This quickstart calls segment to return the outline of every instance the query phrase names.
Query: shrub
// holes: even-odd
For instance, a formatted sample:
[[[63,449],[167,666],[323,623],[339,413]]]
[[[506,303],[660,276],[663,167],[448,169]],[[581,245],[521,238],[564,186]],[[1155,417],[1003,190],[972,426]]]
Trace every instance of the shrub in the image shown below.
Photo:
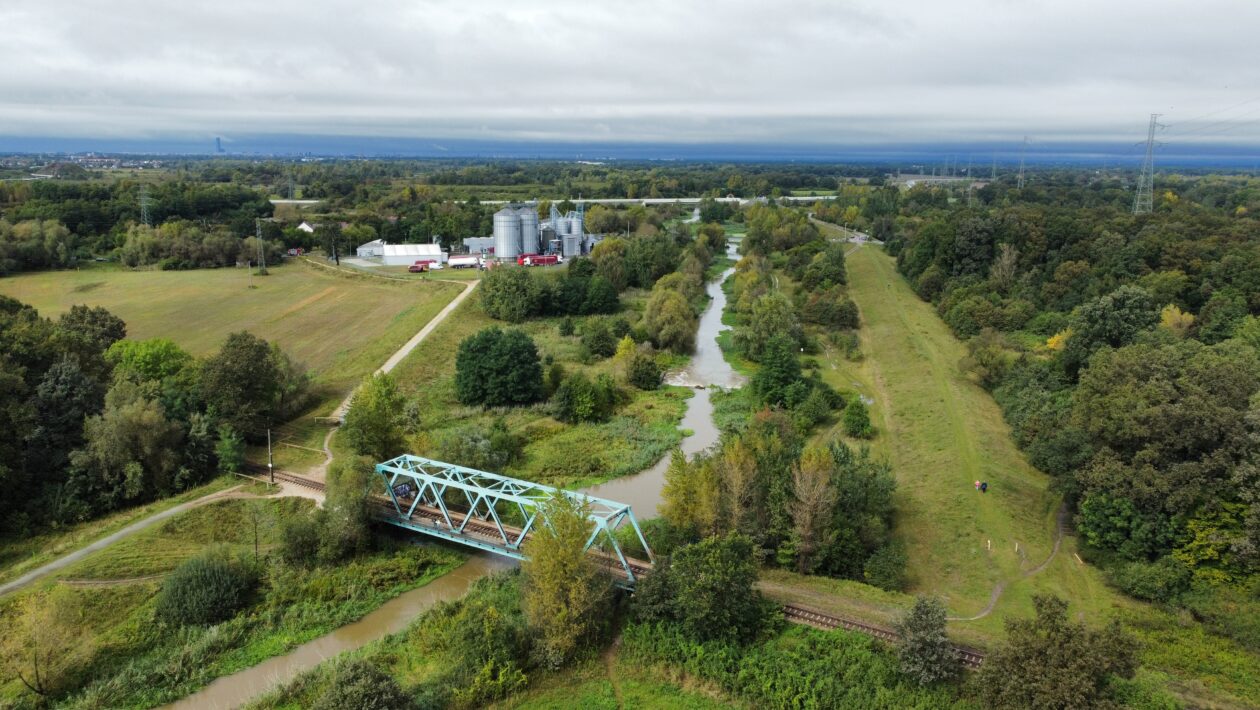
[[[493,318],[519,324],[530,316],[537,314],[541,307],[543,291],[539,282],[532,278],[528,270],[521,268],[497,268],[489,271],[482,280],[480,291],[480,303],[486,314]]]
[[[330,685],[311,706],[313,710],[344,710],[352,708],[356,710],[407,710],[414,707],[412,700],[399,686],[392,676],[365,660],[357,659],[339,664]]]
[[[281,528],[281,541],[279,551],[281,558],[288,564],[305,567],[314,564],[317,558],[321,540],[321,525],[317,515],[303,516],[285,521]]]
[[[1136,561],[1121,565],[1109,571],[1110,581],[1118,588],[1127,594],[1139,599],[1156,602],[1170,602],[1189,589],[1192,574],[1190,569],[1182,562],[1170,556],[1166,556],[1155,562]]]
[[[874,430],[871,424],[868,409],[864,402],[858,397],[854,397],[845,408],[843,416],[843,424],[846,434],[856,438],[868,439],[874,436]]]
[[[617,350],[617,340],[607,322],[602,319],[593,318],[587,320],[583,327],[582,343],[595,355],[602,358],[611,357]]]
[[[566,316],[559,322],[558,331],[561,336],[572,336],[575,332],[575,324],[574,319],[570,316]]]
[[[627,381],[633,386],[641,390],[656,390],[662,383],[662,372],[652,355],[642,352],[636,352],[630,362],[627,372]]]
[[[904,546],[897,542],[892,542],[878,549],[866,562],[863,569],[863,576],[869,584],[890,591],[901,591],[905,585],[905,570],[907,563],[907,556]]]
[[[156,613],[159,618],[169,623],[181,625],[198,625],[211,624],[227,619],[245,605],[258,580],[255,568],[243,560],[234,560],[223,550],[213,549],[202,555],[188,560],[178,566],[164,582],[156,604]]]
[[[521,438],[510,432],[502,419],[496,419],[488,431],[473,427],[457,429],[448,433],[439,439],[438,446],[439,455],[443,460],[453,462],[468,467],[488,471],[500,471],[518,459],[522,453],[524,443]]]
[[[565,378],[552,398],[553,415],[561,421],[568,423],[578,423],[590,421],[604,421],[610,416],[617,403],[617,391],[615,385],[607,375],[600,375],[593,381],[580,371]]]

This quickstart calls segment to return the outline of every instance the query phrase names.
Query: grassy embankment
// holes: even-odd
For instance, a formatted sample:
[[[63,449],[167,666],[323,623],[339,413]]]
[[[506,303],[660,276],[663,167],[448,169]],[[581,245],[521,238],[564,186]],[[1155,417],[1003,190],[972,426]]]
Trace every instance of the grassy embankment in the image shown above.
[[[462,559],[450,550],[386,543],[382,549],[342,564],[301,569],[266,560],[279,543],[283,521],[310,513],[310,500],[287,498],[225,501],[188,511],[95,554],[55,576],[0,602],[0,657],[13,657],[25,636],[24,617],[32,608],[55,607],[54,624],[65,628],[53,635],[69,663],[51,700],[53,704],[77,707],[149,707],[182,697],[216,678],[249,667],[359,618],[405,590],[422,585],[456,567]],[[223,546],[235,554],[253,558],[257,524],[258,550],[264,566],[263,580],[248,606],[229,620],[212,627],[177,628],[155,620],[154,608],[162,577],[181,562],[213,546]],[[0,679],[0,705],[34,701],[15,678]]]
[[[101,518],[24,537],[0,541],[0,583],[8,581],[126,527],[144,518],[157,514],[181,504],[241,484],[239,477],[221,476],[205,484],[172,497],[110,514]]]
[[[871,449],[890,460],[898,479],[896,534],[907,543],[911,593],[939,594],[957,617],[982,615],[995,597],[991,612],[976,620],[951,622],[951,634],[961,640],[986,646],[1000,638],[1004,618],[1030,615],[1033,593],[1053,593],[1071,601],[1072,611],[1095,623],[1119,617],[1144,641],[1143,661],[1149,668],[1169,674],[1168,685],[1185,699],[1241,708],[1260,702],[1260,657],[1232,641],[1205,633],[1200,627],[1154,607],[1135,602],[1107,587],[1100,572],[1076,558],[1076,539],[1067,532],[1053,557],[1059,497],[1049,489],[1050,478],[1029,465],[1016,447],[995,401],[958,368],[965,350],[929,305],[918,298],[895,270],[894,261],[875,247],[862,247],[849,255],[849,292],[862,311],[862,361],[852,363],[835,351],[820,356],[824,377],[835,387],[857,391],[876,400],[870,411],[878,432]],[[799,577],[785,572],[770,572],[763,577],[776,596],[879,621],[889,621],[912,600],[909,595],[886,594],[854,582]],[[988,494],[975,492],[974,480],[989,481]]]
[[[129,338],[167,337],[198,357],[214,352],[229,333],[245,329],[278,345],[313,374],[317,402],[308,415],[276,431],[277,440],[318,450],[326,429],[313,423],[313,416],[325,416],[362,378],[376,369],[460,292],[459,285],[434,282],[417,284],[343,275],[298,262],[275,268],[266,277],[250,276],[242,269],[217,269],[186,271],[127,270],[111,265],[64,271],[24,274],[0,280],[0,292],[32,305],[44,316],[54,317],[76,304],[103,306],[127,322]],[[281,445],[276,448],[277,466],[300,470],[324,459],[318,452]]]
[[[546,405],[488,411],[459,405],[454,390],[455,360],[460,341],[486,327],[521,328],[533,338],[544,358],[549,356],[561,363],[566,373],[583,371],[592,376],[612,372],[611,359],[597,360],[589,364],[581,363],[581,337],[559,335],[560,318],[541,318],[514,325],[492,320],[481,309],[476,291],[395,369],[394,375],[407,396],[419,399],[423,433],[415,442],[415,454],[438,456],[440,439],[451,430],[461,427],[488,428],[496,418],[502,417],[508,429],[526,441],[523,460],[503,471],[507,474],[560,487],[578,487],[646,469],[678,443],[682,436],[677,427],[692,391],[682,387],[664,387],[652,393],[626,388],[631,398],[607,422],[567,425],[552,418]],[[623,294],[623,315],[633,323],[640,317],[647,293],[631,291]]]

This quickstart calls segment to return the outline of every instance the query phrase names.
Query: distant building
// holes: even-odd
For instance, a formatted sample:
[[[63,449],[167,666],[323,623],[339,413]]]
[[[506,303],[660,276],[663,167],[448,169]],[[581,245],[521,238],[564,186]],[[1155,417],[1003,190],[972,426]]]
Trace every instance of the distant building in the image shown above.
[[[297,228],[300,231],[307,233],[314,233],[316,230],[314,226],[304,220]]]
[[[495,247],[495,241],[494,237],[469,237],[462,240],[463,245],[467,253],[472,254],[477,254],[488,253]]]
[[[419,260],[431,259],[445,264],[448,255],[442,252],[439,244],[383,244],[381,248],[381,256],[383,264],[389,266],[409,266]]]
[[[360,245],[356,249],[356,256],[363,258],[369,258],[380,257],[384,254],[385,242],[379,238]]]

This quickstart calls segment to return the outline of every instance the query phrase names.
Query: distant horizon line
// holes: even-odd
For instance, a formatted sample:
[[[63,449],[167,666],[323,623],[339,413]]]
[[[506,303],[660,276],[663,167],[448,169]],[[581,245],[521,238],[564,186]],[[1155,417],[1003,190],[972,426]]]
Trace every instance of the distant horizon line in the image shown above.
[[[929,169],[952,164],[960,172],[969,162],[974,172],[984,173],[995,162],[1008,166],[1021,160],[1030,165],[1138,166],[1143,156],[1140,144],[1099,141],[1066,141],[1034,143],[1023,153],[1019,143],[910,141],[878,144],[835,144],[779,141],[769,142],[627,142],[492,140],[258,134],[233,137],[211,136],[207,139],[84,138],[0,136],[0,155],[82,155],[88,153],[114,157],[158,157],[268,159],[322,158],[337,159],[425,159],[698,162],[781,162],[922,165]],[[1158,150],[1157,162],[1167,166],[1255,168],[1260,162],[1260,144],[1165,144]],[[216,151],[216,139],[222,140],[223,151]]]

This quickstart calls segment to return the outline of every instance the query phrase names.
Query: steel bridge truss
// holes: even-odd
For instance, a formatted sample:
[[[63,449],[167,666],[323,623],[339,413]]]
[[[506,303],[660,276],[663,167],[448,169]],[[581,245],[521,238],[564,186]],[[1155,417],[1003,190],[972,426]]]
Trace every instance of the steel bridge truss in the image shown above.
[[[521,560],[527,559],[521,548],[533,528],[547,523],[541,514],[541,506],[555,496],[563,496],[584,506],[593,527],[584,549],[602,557],[610,568],[620,568],[617,584],[631,589],[644,570],[644,563],[626,558],[616,538],[616,530],[629,523],[652,564],[654,557],[630,506],[614,501],[412,455],[405,454],[375,466],[375,472],[381,476],[393,511],[383,510],[382,520],[393,525]],[[502,518],[506,511],[519,513],[520,526],[505,524]],[[454,510],[449,506],[453,500],[460,507],[466,506],[466,510]]]

